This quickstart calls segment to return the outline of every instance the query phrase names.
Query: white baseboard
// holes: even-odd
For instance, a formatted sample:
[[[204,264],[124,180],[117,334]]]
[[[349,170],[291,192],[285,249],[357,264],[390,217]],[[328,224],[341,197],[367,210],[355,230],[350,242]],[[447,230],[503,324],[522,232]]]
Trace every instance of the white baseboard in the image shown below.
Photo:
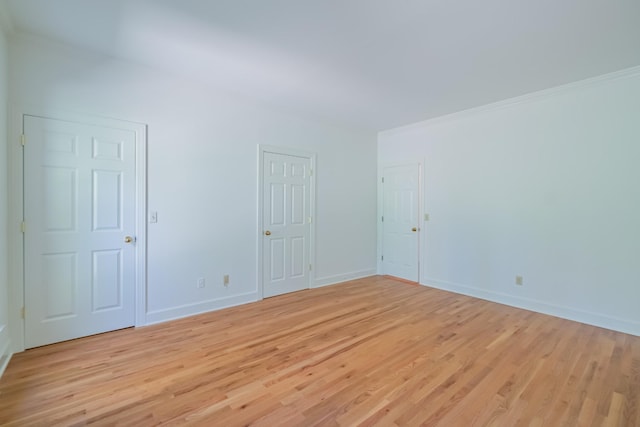
[[[227,297],[202,301],[197,303],[184,305],[161,310],[151,311],[146,313],[146,325],[154,324],[186,317],[227,308],[252,302],[258,301],[258,295],[256,291],[247,293],[235,295]]]
[[[10,360],[12,355],[11,350],[11,342],[9,337],[8,328],[6,325],[0,325],[0,378],[5,370]]]
[[[147,312],[145,318],[145,325],[149,325],[177,319],[222,309],[257,301],[260,299],[256,291],[247,293],[185,305]],[[371,269],[320,278],[315,280],[309,288],[316,288],[336,284],[342,282],[371,276],[376,274],[376,269]]]
[[[439,289],[453,292],[486,300],[557,317],[604,328],[637,336],[640,336],[640,322],[615,317],[568,307],[552,304],[542,301],[481,289],[470,286],[453,283],[435,279],[426,278],[419,283],[423,285]]]
[[[346,281],[358,279],[371,276],[376,274],[376,269],[367,269],[369,270],[364,270],[348,273],[331,276],[321,277],[323,278],[317,278],[311,286],[311,288],[317,288],[321,287],[335,284]]]

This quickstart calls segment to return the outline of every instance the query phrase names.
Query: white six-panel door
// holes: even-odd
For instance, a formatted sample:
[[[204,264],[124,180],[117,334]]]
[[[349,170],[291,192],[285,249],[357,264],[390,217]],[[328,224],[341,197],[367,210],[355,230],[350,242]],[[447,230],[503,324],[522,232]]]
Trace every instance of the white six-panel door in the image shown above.
[[[310,240],[310,184],[311,158],[268,152],[264,152],[262,186],[263,197],[262,220],[262,247],[263,296],[268,297],[309,288]]]
[[[382,265],[384,274],[390,275],[412,281],[419,282],[419,185],[420,173],[419,164],[383,168],[383,223]]]
[[[135,196],[136,139],[135,132],[25,115],[23,124],[26,141],[24,152],[24,166],[25,272],[25,348],[33,347],[131,326],[135,323]]]

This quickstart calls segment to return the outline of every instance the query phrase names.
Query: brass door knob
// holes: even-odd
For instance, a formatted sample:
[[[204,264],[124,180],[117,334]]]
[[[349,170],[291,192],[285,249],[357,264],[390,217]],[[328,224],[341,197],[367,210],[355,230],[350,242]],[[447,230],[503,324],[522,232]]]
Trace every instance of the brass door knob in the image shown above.
[[[268,236],[272,234],[271,233],[268,229],[264,234]]]
[[[132,243],[134,240],[134,238],[130,236],[125,236],[124,241],[126,243]]]
[[[418,231],[417,230],[416,226],[415,228],[414,226],[411,231],[414,232]]]

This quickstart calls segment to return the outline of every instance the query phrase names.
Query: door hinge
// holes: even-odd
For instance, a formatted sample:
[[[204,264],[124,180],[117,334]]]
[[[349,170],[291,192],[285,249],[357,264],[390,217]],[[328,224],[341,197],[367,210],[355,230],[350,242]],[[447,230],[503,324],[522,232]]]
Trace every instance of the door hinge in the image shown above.
[[[23,319],[27,318],[25,317],[26,315],[26,313],[24,305],[21,309],[21,318]]]
[[[23,146],[25,146],[26,142],[26,139],[25,134],[21,134],[20,137],[20,144]]]
[[[312,265],[310,263],[309,265],[309,271],[313,270],[312,269]]]
[[[384,177],[382,177],[381,180],[382,183],[384,183]]]
[[[26,231],[26,222],[24,221],[22,221],[20,225],[20,231],[23,233],[27,232]]]

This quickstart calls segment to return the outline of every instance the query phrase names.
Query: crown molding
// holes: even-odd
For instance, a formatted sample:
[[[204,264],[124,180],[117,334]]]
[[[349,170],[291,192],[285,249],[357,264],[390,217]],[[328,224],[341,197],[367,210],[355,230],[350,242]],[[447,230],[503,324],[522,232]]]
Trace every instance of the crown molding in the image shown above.
[[[640,77],[640,66],[633,67],[565,84],[488,104],[417,122],[407,125],[380,131],[378,136],[386,136],[403,133],[433,125],[445,123],[460,120],[467,117],[512,107],[520,104],[524,104],[581,89],[595,86],[601,84],[623,79]]]

